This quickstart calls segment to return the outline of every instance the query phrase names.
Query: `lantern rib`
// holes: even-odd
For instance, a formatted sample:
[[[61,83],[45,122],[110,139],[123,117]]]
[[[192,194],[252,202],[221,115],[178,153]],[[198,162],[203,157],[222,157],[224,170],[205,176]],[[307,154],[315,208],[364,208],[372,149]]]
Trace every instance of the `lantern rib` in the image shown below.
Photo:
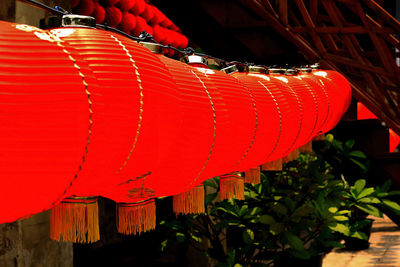
[[[256,103],[254,97],[250,91],[247,87],[243,85],[243,86],[247,91],[251,98],[253,104],[255,116],[255,125],[254,134],[252,138],[251,142],[249,146],[242,157],[232,166],[234,166],[238,165],[241,161],[242,162],[245,157],[246,157],[253,145],[257,134],[258,126],[258,115]]]
[[[257,82],[264,87],[271,96],[277,108],[280,122],[280,125],[277,140],[271,152],[268,154],[267,159],[268,159],[275,150],[278,145],[279,141],[280,141],[282,125],[282,116],[281,111],[277,102],[274,96],[268,88],[260,81]]]
[[[204,83],[196,73],[192,70],[191,71],[196,77],[200,82],[205,90],[206,93],[210,101],[210,103],[212,108],[213,116],[214,127],[212,143],[210,149],[208,156],[202,168],[197,175],[194,180],[190,183],[188,187],[191,187],[198,179],[205,169],[211,157],[212,152],[214,148],[216,136],[216,112],[212,98],[207,88]]]
[[[300,135],[301,130],[303,122],[303,110],[302,105],[300,99],[298,95],[293,88],[289,85],[286,87],[289,88],[295,96],[299,106],[300,114],[300,122],[299,129],[297,133],[295,138],[290,146],[285,152],[284,154],[287,154],[290,150],[295,145],[297,140]]]
[[[117,172],[119,172],[126,166],[132,155],[137,143],[140,132],[143,116],[143,104],[144,106],[143,97],[144,97],[142,83],[138,69],[134,60],[128,49],[125,46],[119,39],[112,35],[110,35],[122,48],[126,53],[126,54],[129,58],[129,59],[132,63],[136,76],[138,82],[138,86],[140,91],[140,104],[139,117],[137,129],[133,144],[126,159],[122,165]],[[144,177],[143,180],[145,179]],[[144,185],[144,180],[143,183]]]
[[[72,187],[82,169],[82,167],[86,160],[86,157],[88,153],[88,148],[90,144],[90,139],[92,134],[92,130],[93,122],[92,120],[93,114],[91,97],[91,93],[88,89],[88,84],[85,79],[85,77],[81,70],[80,66],[77,64],[76,60],[66,48],[62,43],[62,41],[54,36],[52,36],[56,42],[58,46],[62,49],[64,53],[68,55],[68,58],[72,61],[74,66],[78,71],[78,72],[82,79],[82,82],[85,87],[85,92],[87,95],[89,115],[89,121],[87,141],[85,147],[85,151],[82,157],[82,160],[78,167],[78,171],[75,173],[74,178],[70,181],[68,185],[63,192],[56,200],[52,202],[51,206],[52,206],[60,200],[63,196],[67,194],[68,190]],[[52,35],[50,32],[48,34]]]
[[[311,139],[315,130],[318,121],[319,115],[319,110],[318,101],[315,95],[315,93],[307,83],[306,85],[312,96],[315,104],[316,112],[316,117],[312,130],[309,135],[306,139],[307,140]]]

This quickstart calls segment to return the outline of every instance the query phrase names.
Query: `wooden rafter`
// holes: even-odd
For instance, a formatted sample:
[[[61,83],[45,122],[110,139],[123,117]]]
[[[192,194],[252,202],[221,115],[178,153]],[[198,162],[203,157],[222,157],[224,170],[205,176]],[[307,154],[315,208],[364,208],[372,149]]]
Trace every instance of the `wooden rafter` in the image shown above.
[[[376,0],[297,0],[293,1],[253,0],[236,0],[267,22],[267,24],[298,47],[312,63],[319,59],[324,66],[341,72],[348,78],[352,85],[355,97],[362,102],[381,119],[400,135],[400,111],[398,102],[400,101],[400,70],[395,58],[399,56],[400,42],[398,38],[400,34],[400,23],[389,14]]]

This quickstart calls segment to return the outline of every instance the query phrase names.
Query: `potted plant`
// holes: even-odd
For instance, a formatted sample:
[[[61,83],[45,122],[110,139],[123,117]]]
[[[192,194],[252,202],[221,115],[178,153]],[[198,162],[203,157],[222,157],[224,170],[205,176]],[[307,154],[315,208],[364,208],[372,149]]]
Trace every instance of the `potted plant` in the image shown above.
[[[345,192],[343,195],[343,206],[347,209],[351,211],[350,221],[350,231],[349,236],[345,237],[345,247],[350,250],[357,250],[369,248],[369,237],[371,233],[373,219],[367,218],[370,215],[376,217],[382,218],[382,209],[388,209],[400,215],[400,205],[386,198],[389,196],[399,194],[399,191],[389,191],[391,182],[388,180],[380,187],[366,187],[366,180],[362,179],[358,179],[351,187],[345,180]]]

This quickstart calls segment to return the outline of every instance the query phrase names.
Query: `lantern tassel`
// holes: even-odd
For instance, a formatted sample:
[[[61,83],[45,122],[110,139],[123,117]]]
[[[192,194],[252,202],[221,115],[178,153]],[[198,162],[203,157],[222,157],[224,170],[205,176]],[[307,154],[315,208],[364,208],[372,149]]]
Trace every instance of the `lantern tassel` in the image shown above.
[[[260,173],[260,167],[256,167],[258,168],[252,168],[246,171],[245,172],[245,177],[244,181],[245,183],[258,184],[261,182]]]
[[[99,228],[98,207],[97,197],[71,197],[65,199],[59,204],[51,209],[51,213],[50,234],[50,238],[54,240],[66,242],[85,243],[90,243],[98,241],[100,238]]]
[[[297,160],[299,157],[299,149],[295,149],[282,159],[282,163],[287,163],[291,161]]]
[[[119,233],[131,235],[130,234],[134,235],[138,234],[155,229],[156,223],[156,207],[154,199],[132,203],[118,203],[117,212],[117,228]]]
[[[312,141],[309,142],[300,147],[299,148],[299,152],[306,153],[312,153],[313,149],[312,151]]]
[[[244,178],[234,174],[228,174],[230,175],[225,175],[220,177],[220,198],[221,200],[230,199],[232,198],[240,200],[244,200]]]
[[[205,212],[204,199],[204,185],[200,185],[180,194],[176,195],[173,196],[173,209],[176,215],[177,214],[198,214],[203,213]]]
[[[262,170],[265,171],[282,171],[282,159],[277,159],[279,160],[271,161],[267,162],[262,165]]]
[[[316,135],[313,139],[313,141],[324,141],[325,139],[325,134],[319,134],[321,135]]]

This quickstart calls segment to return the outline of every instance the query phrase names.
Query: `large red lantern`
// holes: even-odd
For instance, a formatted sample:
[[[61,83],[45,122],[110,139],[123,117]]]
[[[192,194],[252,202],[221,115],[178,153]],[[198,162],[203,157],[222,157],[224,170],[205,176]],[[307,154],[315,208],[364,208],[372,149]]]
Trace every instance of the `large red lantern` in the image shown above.
[[[37,28],[25,25],[0,22],[0,89],[2,93],[0,124],[1,130],[0,176],[2,177],[2,185],[0,189],[0,223],[13,221],[22,217],[48,209],[57,201],[61,200],[67,188],[79,174],[87,155],[87,149],[91,140],[92,122],[96,118],[92,111],[97,108],[92,104],[96,96],[92,95],[97,87],[94,74],[73,48],[66,48],[57,37]]]

